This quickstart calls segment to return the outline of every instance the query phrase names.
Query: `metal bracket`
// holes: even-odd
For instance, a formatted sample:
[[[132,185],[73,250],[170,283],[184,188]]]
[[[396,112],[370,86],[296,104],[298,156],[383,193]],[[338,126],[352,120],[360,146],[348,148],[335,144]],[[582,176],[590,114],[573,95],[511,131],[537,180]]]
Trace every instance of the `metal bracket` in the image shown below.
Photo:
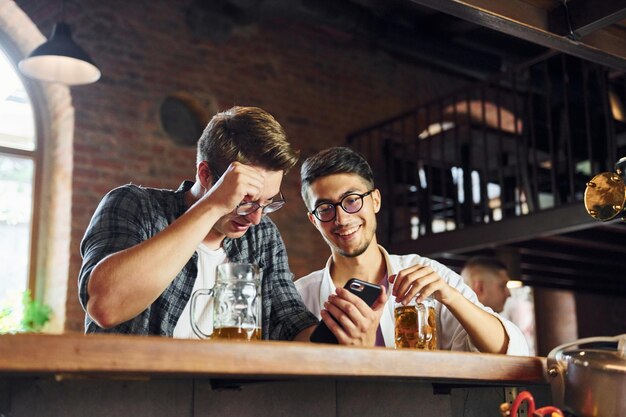
[[[518,387],[504,387],[504,393],[505,403],[506,401],[511,407],[513,403],[519,392]],[[528,415],[528,403],[523,401],[518,409],[518,413],[517,416],[509,416],[512,417],[532,417]]]
[[[581,35],[572,29],[571,18],[570,12],[567,4],[569,0],[562,0],[562,2],[565,12],[565,16],[567,25],[569,32],[566,36],[569,39],[573,41],[578,41],[582,38]]]

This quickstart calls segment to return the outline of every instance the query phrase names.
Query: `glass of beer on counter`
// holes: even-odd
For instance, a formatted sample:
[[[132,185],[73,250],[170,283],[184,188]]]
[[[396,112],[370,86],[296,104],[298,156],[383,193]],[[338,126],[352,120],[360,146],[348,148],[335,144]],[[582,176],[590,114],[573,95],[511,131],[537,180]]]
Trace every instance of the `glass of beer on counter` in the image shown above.
[[[261,340],[261,270],[257,265],[248,263],[225,263],[218,266],[215,286],[211,289],[200,289],[194,292],[191,298],[190,312],[191,326],[195,334],[201,339],[234,340]],[[196,307],[199,296],[207,296],[212,297],[212,319],[208,319],[209,323],[197,323]],[[212,332],[203,331],[212,328]]]
[[[412,349],[437,350],[437,319],[436,315],[435,302],[432,297],[429,297],[418,303],[414,297],[407,305],[400,303],[395,303],[394,307],[395,325],[395,345],[396,349]]]

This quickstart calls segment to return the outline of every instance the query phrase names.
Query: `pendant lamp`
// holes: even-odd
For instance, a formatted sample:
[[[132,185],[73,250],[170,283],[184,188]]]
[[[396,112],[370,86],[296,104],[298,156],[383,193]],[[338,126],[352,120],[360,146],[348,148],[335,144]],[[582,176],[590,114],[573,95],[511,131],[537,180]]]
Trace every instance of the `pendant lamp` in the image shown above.
[[[54,27],[50,39],[32,51],[27,57],[20,61],[18,65],[21,72],[28,77],[42,81],[61,83],[67,85],[83,85],[95,82],[100,78],[101,72],[84,50],[73,41],[69,25],[63,22],[58,22]]]

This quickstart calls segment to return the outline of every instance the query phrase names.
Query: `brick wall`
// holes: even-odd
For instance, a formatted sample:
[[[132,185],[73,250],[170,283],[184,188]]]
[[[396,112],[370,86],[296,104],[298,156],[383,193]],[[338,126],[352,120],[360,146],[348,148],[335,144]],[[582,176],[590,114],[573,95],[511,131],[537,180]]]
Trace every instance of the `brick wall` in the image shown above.
[[[186,1],[108,1],[85,0],[66,4],[66,21],[72,26],[76,41],[87,50],[103,72],[103,78],[94,85],[72,88],[75,117],[74,156],[70,266],[65,330],[81,332],[84,314],[77,301],[76,280],[80,265],[79,244],[93,211],[103,195],[116,186],[131,182],[148,186],[175,188],[184,179],[194,179],[195,148],[176,146],[163,130],[159,120],[159,106],[167,95],[180,92],[190,95],[208,108],[226,109],[234,105],[256,105],[268,110],[283,124],[291,140],[304,156],[328,146],[342,144],[349,132],[390,116],[460,85],[459,81],[418,66],[401,63],[385,54],[348,36],[292,22],[280,21],[249,27],[219,44],[195,37],[185,23]],[[289,204],[274,216],[286,243],[293,271],[297,277],[323,266],[329,251],[307,218],[299,196],[299,182],[297,168],[284,180],[283,191]],[[58,15],[57,7],[50,2],[19,0],[18,4],[31,18],[47,36]]]

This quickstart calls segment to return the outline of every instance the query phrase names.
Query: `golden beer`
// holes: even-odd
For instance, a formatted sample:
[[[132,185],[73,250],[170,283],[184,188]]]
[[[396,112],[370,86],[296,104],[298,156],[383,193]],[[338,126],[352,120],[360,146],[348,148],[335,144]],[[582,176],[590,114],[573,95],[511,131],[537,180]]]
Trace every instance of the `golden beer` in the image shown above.
[[[408,348],[430,350],[437,350],[437,330],[436,311],[434,306],[426,306],[421,303],[416,305],[412,304],[407,306],[399,305],[394,309],[395,321],[395,348]]]
[[[226,327],[214,329],[211,339],[222,340],[239,340],[246,341],[257,340],[261,340],[261,329],[257,328],[252,328]]]

